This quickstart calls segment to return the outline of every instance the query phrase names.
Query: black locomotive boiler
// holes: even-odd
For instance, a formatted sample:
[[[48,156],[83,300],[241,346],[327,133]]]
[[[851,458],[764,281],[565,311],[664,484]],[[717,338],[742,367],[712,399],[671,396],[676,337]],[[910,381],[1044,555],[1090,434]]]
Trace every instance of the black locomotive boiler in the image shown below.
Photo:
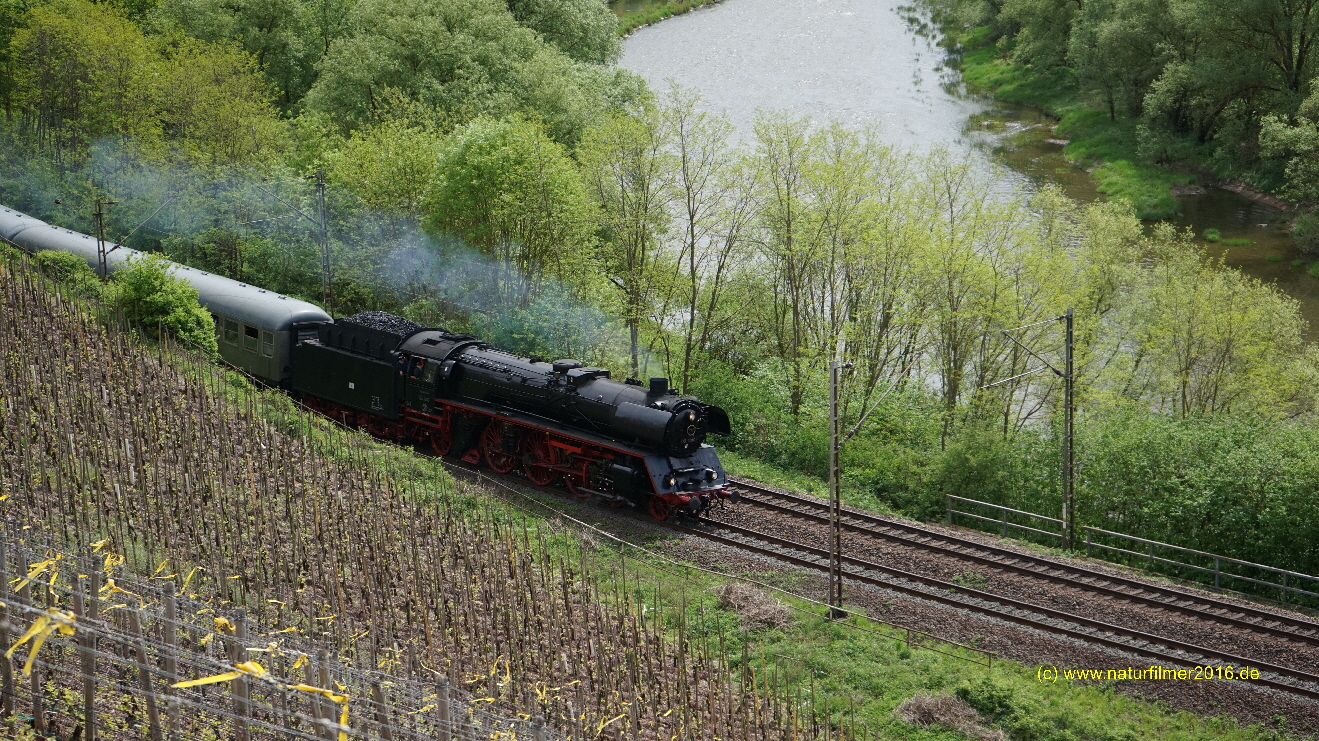
[[[727,413],[668,387],[666,379],[614,381],[606,370],[568,359],[546,362],[505,352],[469,335],[428,328],[382,312],[365,312],[317,326],[315,337],[303,337],[293,349],[292,391],[312,408],[344,422],[361,425],[382,438],[428,441],[438,455],[459,454],[465,462],[483,464],[500,474],[518,470],[532,483],[547,486],[560,483],[578,498],[596,497],[614,506],[644,506],[659,520],[676,511],[698,514],[728,496],[726,477],[714,448],[705,442],[708,433],[729,434]]]

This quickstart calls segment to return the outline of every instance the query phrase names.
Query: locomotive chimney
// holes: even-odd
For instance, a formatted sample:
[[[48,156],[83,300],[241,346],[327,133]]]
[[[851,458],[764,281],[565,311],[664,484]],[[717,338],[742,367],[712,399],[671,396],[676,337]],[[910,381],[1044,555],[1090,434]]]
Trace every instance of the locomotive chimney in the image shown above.
[[[661,396],[668,393],[668,379],[664,377],[649,378],[650,385],[649,390],[649,394],[653,396]]]

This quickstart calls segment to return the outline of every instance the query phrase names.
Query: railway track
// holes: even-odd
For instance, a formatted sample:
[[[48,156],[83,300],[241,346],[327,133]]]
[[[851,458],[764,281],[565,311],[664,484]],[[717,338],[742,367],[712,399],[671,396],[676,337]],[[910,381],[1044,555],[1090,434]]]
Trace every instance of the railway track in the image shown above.
[[[1075,566],[1037,558],[1018,552],[882,518],[866,512],[844,507],[841,514],[841,525],[845,530],[923,550],[936,552],[967,562],[1082,589],[1105,597],[1149,606],[1245,630],[1312,645],[1319,646],[1319,624],[1288,619],[1264,610],[1216,600],[1175,589]],[[829,505],[813,499],[762,487],[746,480],[733,480],[744,503],[824,525],[830,522]]]
[[[842,559],[845,579],[986,618],[996,619],[1043,633],[1151,659],[1166,668],[1208,666],[1258,669],[1261,677],[1244,683],[1319,702],[1319,675],[1109,623],[1076,614],[902,570],[847,555]],[[965,548],[994,553],[1007,561],[1012,559],[1039,564],[1044,571],[1063,570],[1089,574],[1097,581],[1129,584],[1134,593],[1121,592],[1121,598],[1137,601],[1133,594],[1144,588],[1149,603],[1166,610],[1172,606],[1153,597],[1154,592],[1181,595],[1187,599],[1200,599],[1174,590],[1165,590],[1131,580],[1049,562],[1035,562],[1021,554],[887,520],[853,510],[845,510],[844,526],[870,533],[879,525],[892,529],[883,536],[902,540],[919,548]],[[715,543],[827,574],[829,557],[828,550],[730,523],[701,518],[690,524],[673,522],[657,523],[675,531]],[[736,481],[744,502],[790,516],[815,520],[826,506],[817,501],[760,487],[745,481]],[[506,480],[525,487],[561,495],[559,489],[537,486],[516,477],[495,475],[487,469],[446,461],[454,471]],[[1301,641],[1314,635],[1285,633],[1279,637]],[[1277,635],[1276,631],[1262,630],[1260,624],[1248,623],[1249,629]],[[1028,564],[1014,563],[1016,567],[1038,576]],[[924,545],[919,539],[950,544],[937,546]],[[1244,614],[1242,607],[1224,604],[1224,608]],[[986,564],[1000,569],[1004,564],[990,559]],[[1079,582],[1072,585],[1093,590],[1091,583]],[[765,506],[771,496],[780,500],[775,506]],[[960,550],[950,550],[951,555],[963,557]],[[1277,621],[1280,617],[1258,611]],[[1061,578],[1054,572],[1051,582]]]
[[[1150,658],[1165,667],[1230,666],[1237,670],[1246,667],[1260,670],[1261,678],[1249,680],[1249,684],[1319,701],[1319,675],[1291,668],[1258,661],[1218,650],[1143,632],[905,571],[857,558],[844,556],[842,560],[845,577],[850,580],[986,617],[995,618],[1043,632]],[[707,540],[822,572],[828,572],[829,551],[824,549],[728,523],[704,520],[697,526],[669,524],[669,528]]]

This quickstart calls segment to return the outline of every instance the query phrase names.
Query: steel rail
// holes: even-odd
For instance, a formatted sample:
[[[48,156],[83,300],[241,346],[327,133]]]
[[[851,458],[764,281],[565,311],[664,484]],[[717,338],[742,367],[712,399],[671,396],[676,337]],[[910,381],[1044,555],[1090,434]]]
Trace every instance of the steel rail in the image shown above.
[[[1009,621],[1048,633],[1059,634],[1085,642],[1142,655],[1175,665],[1208,666],[1203,663],[1152,648],[1153,644],[1219,661],[1237,668],[1247,667],[1319,686],[1319,676],[1298,670],[1253,660],[1221,651],[1134,630],[1058,610],[973,589],[851,557],[843,556],[843,563],[852,567],[845,574],[847,578],[943,605]],[[827,571],[828,550],[730,524],[708,520],[699,528],[669,524],[670,529],[820,571]],[[1258,679],[1218,681],[1241,681],[1319,700],[1319,690],[1286,683],[1262,676]],[[1037,618],[1014,614],[1013,609],[1090,628],[1100,634],[1049,623]],[[866,571],[875,572],[921,584],[938,591],[929,591],[871,575]],[[1003,606],[995,608],[951,596],[958,594]],[[768,549],[740,538],[758,540],[776,546]],[[723,529],[742,538],[717,533],[712,529]],[[1125,636],[1135,643],[1106,636]],[[788,553],[784,550],[795,551],[803,555]]]
[[[1026,575],[1164,609],[1174,610],[1193,617],[1252,631],[1319,646],[1319,624],[1291,619],[1258,609],[1210,599],[1175,589],[1061,563],[1034,558],[1026,554],[886,519],[850,508],[843,508],[843,526],[856,532],[897,542],[916,548],[945,553],[955,558]],[[829,506],[801,496],[772,490],[741,480],[733,480],[734,484],[744,490],[741,500],[750,504],[827,524],[828,517],[746,495],[745,489],[823,511]],[[900,531],[929,539],[923,540],[886,531]],[[1115,588],[1110,585],[1119,585],[1135,592]],[[976,550],[982,553],[969,553],[961,548]],[[1252,620],[1223,613],[1237,613]]]

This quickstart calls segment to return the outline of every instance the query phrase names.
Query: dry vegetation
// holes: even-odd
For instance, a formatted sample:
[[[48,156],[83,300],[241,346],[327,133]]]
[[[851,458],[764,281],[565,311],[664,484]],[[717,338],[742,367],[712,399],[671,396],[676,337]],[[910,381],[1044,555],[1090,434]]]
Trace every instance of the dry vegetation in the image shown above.
[[[966,701],[949,694],[917,694],[904,701],[894,709],[894,716],[903,722],[924,728],[939,726],[956,731],[967,737],[984,741],[1007,741],[1007,735],[1001,730],[986,727],[984,720]]]
[[[243,612],[265,635],[282,629],[331,643],[337,664],[368,670],[391,668],[409,680],[447,678],[507,712],[544,717],[550,726],[578,738],[610,737],[759,739],[810,735],[788,701],[766,696],[749,672],[738,677],[727,670],[721,635],[691,641],[679,625],[676,641],[654,609],[647,615],[631,599],[642,586],[596,584],[577,545],[539,521],[519,518],[457,491],[436,462],[396,454],[362,435],[336,430],[278,395],[261,392],[174,347],[144,347],[80,302],[58,295],[19,257],[0,258],[0,446],[0,491],[9,528],[36,527],[61,546],[82,554],[101,538],[138,573],[172,575],[167,582],[184,595],[214,594],[216,610]]]

